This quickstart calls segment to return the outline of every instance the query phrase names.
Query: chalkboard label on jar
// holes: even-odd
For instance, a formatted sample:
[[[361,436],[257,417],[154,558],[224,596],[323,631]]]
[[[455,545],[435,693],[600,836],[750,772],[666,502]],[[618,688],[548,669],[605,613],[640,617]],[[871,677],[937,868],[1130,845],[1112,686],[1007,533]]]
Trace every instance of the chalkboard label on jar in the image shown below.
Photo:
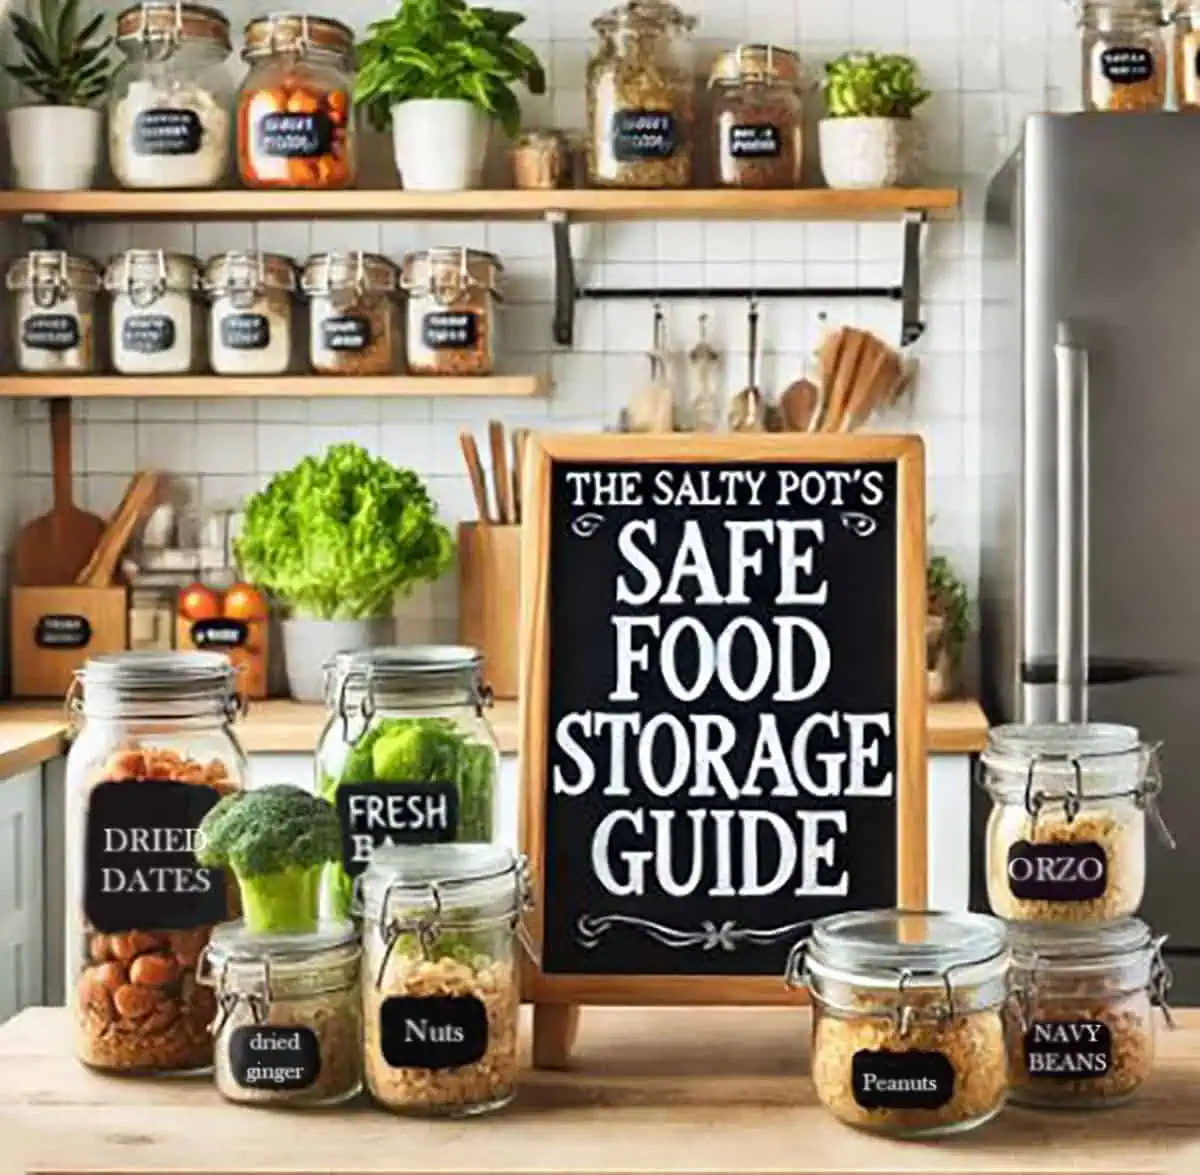
[[[454,1068],[477,1063],[486,1055],[488,1046],[488,1024],[486,1008],[477,996],[430,996],[426,997],[392,997],[383,1001],[380,1010],[380,1038],[383,1057],[390,1067],[436,1070]]]
[[[174,346],[176,338],[176,327],[173,319],[167,315],[153,314],[129,316],[123,320],[121,328],[121,345],[125,350],[144,354],[151,354],[169,351]]]
[[[1155,62],[1153,54],[1147,49],[1133,46],[1104,49],[1100,57],[1100,69],[1104,78],[1113,85],[1129,85],[1149,82],[1155,76]]]
[[[1075,1080],[1103,1077],[1112,1069],[1112,1034],[1108,1024],[1093,1020],[1042,1021],[1034,1020],[1025,1035],[1024,1046],[1026,1073],[1032,1078],[1056,1078]]]
[[[324,350],[336,352],[359,352],[365,350],[371,345],[372,339],[371,325],[369,319],[360,315],[347,315],[327,318],[321,323],[321,332]]]
[[[308,113],[273,113],[263,116],[259,124],[258,139],[259,149],[263,154],[274,157],[312,159],[330,155],[333,142],[333,125],[328,115],[320,111]]]
[[[424,316],[422,324],[422,337],[425,347],[434,350],[450,350],[471,348],[476,345],[478,338],[478,326],[477,315],[471,312],[434,312]]]
[[[782,135],[779,127],[772,125],[733,125],[729,132],[729,143],[730,153],[733,158],[778,158],[782,152]]]
[[[192,625],[190,632],[191,640],[196,649],[207,650],[226,650],[244,647],[248,640],[249,632],[248,625],[241,620],[221,618],[210,618],[197,621]]]
[[[62,352],[78,347],[80,343],[80,326],[78,318],[73,315],[58,313],[36,313],[24,319],[21,330],[22,345],[31,349]]]
[[[223,318],[220,323],[220,339],[223,347],[233,350],[263,350],[268,346],[270,339],[270,323],[265,315],[254,313],[234,313]]]
[[[203,137],[203,126],[196,111],[181,109],[147,109],[139,112],[135,118],[133,132],[133,149],[135,154],[142,156],[184,156],[197,154],[200,150]]]
[[[319,1043],[315,1032],[309,1027],[262,1026],[240,1026],[231,1033],[229,1045],[230,1072],[240,1088],[284,1092],[302,1090],[314,1085],[320,1073],[321,1063]]]
[[[342,865],[348,876],[355,876],[363,872],[373,849],[388,844],[433,844],[454,842],[458,834],[460,806],[459,788],[453,783],[402,782],[376,782],[344,785],[337,790],[336,803],[342,835]]]
[[[917,1051],[858,1050],[852,1058],[852,1084],[854,1100],[864,1109],[934,1110],[946,1105],[954,1096],[955,1072],[948,1058],[939,1052]]]
[[[1008,884],[1012,895],[1020,900],[1066,902],[1095,900],[1103,896],[1107,887],[1108,862],[1104,848],[1096,842],[1056,843],[1037,844],[1018,840],[1009,848],[1007,863]]]
[[[197,829],[202,819],[221,797],[215,788],[176,780],[129,780],[101,782],[89,792],[84,845],[84,917],[98,933],[117,933],[133,930],[187,929],[214,924],[227,917],[226,882],[223,869],[201,867],[196,860]]]
[[[675,116],[669,112],[657,111],[627,111],[617,111],[613,116],[611,126],[611,143],[614,156],[618,162],[625,163],[670,158],[677,151],[677,133]]]
[[[35,626],[34,639],[37,646],[44,649],[73,650],[85,648],[92,638],[92,628],[87,618],[79,615],[57,614],[48,614],[40,618]]]

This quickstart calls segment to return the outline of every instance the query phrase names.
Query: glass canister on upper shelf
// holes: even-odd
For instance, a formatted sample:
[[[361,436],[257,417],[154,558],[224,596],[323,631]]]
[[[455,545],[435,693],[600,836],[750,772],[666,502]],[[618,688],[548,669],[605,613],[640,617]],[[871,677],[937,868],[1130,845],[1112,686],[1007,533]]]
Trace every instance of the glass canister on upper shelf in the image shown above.
[[[352,186],[357,179],[357,147],[352,104],[354,39],[352,30],[337,20],[284,11],[257,19],[247,25],[242,56],[251,66],[239,92],[237,133],[239,173],[244,184],[252,188],[339,189]]]
[[[1082,0],[1078,7],[1079,25],[1082,35],[1084,105],[1087,110],[1101,112],[1156,112],[1166,107],[1168,84],[1167,13],[1163,0]]]
[[[798,186],[802,176],[804,137],[804,104],[802,94],[805,82],[802,66],[794,53],[769,45],[740,45],[719,56],[710,74],[710,87],[714,90],[712,122],[716,179],[719,186],[750,189],[784,189]]]
[[[1175,17],[1175,35],[1174,74],[1176,103],[1179,110],[1191,112],[1200,111],[1200,4],[1184,3],[1177,9]]]
[[[114,177],[122,187],[134,189],[218,188],[226,177],[230,159],[233,85],[224,64],[231,51],[229,23],[219,10],[170,0],[149,0],[124,10],[117,18],[117,43],[127,60],[115,79],[108,110],[109,154]]]
[[[586,83],[588,114],[587,158],[589,182],[596,186],[650,189],[686,188],[693,182],[696,139],[696,102],[692,35],[697,21],[666,0],[629,0],[593,22],[599,40],[588,63]]]

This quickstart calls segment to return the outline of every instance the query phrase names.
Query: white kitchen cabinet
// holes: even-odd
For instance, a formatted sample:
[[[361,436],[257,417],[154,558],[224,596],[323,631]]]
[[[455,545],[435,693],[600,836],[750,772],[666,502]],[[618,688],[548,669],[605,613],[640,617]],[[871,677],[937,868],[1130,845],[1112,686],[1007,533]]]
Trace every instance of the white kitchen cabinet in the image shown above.
[[[3,781],[0,791],[0,1022],[25,1007],[43,1000],[43,963],[45,936],[43,890],[43,854],[42,771],[32,771]]]

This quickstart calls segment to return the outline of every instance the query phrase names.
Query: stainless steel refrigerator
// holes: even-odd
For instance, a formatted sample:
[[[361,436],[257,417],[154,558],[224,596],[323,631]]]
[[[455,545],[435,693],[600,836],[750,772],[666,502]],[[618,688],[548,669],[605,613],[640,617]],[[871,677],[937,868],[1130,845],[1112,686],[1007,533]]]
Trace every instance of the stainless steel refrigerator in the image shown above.
[[[1149,832],[1148,888],[1142,914],[1168,942],[1178,1002],[1200,1003],[1200,118],[1186,115],[1078,115],[1039,115],[1028,121],[1019,150],[992,182],[988,196],[984,249],[984,330],[982,645],[985,701],[993,721],[1045,721],[1064,714],[1135,725],[1147,740],[1163,741],[1163,812],[1180,845],[1172,854]]]

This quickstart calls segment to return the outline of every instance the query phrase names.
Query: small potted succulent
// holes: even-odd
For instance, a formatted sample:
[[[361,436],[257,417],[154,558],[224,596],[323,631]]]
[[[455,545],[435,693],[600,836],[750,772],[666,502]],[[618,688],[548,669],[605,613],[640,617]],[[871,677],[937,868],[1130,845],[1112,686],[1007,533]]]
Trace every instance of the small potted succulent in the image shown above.
[[[392,128],[396,166],[404,188],[418,190],[462,190],[480,186],[491,127],[497,121],[511,138],[520,131],[521,111],[513,85],[523,82],[533,95],[546,92],[545,71],[535,52],[512,35],[526,19],[521,13],[471,6],[463,0],[403,0],[392,15],[372,23],[359,46],[355,99],[377,131]]]
[[[964,648],[969,629],[969,597],[965,586],[958,577],[948,559],[943,556],[936,556],[930,559],[927,569],[927,605],[926,636],[928,693],[931,701],[940,701],[951,697],[955,691]]]
[[[39,103],[9,108],[6,117],[15,186],[29,190],[79,190],[91,187],[99,164],[103,125],[103,113],[94,107],[110,90],[114,67],[108,53],[113,39],[100,33],[107,18],[102,12],[85,20],[79,0],[38,0],[35,20],[14,11],[10,15],[10,26],[23,60],[5,67],[7,74],[39,99]]]
[[[819,126],[821,165],[828,186],[838,189],[866,189],[900,186],[917,182],[923,164],[924,146],[920,128],[912,116],[931,94],[921,86],[918,66],[909,56],[850,52],[827,64],[822,88],[827,113]]]

